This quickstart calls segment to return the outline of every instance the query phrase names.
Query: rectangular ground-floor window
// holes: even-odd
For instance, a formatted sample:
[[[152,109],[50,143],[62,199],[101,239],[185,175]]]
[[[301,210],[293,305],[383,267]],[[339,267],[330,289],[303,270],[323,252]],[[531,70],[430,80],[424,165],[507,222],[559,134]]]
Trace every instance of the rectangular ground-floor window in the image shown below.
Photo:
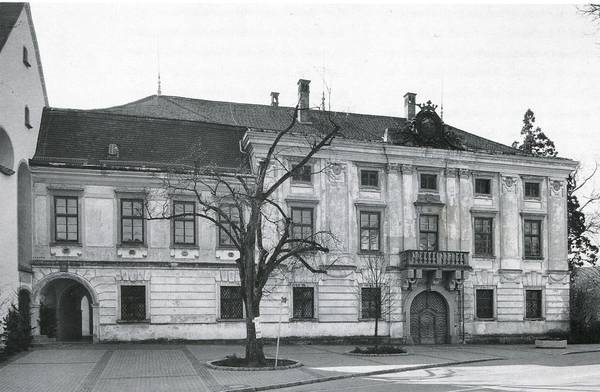
[[[121,293],[121,320],[126,321],[143,321],[147,319],[146,314],[146,286],[142,285],[123,285],[120,287]]]
[[[362,287],[361,290],[361,317],[364,319],[368,319],[381,318],[381,288],[377,287]]]
[[[530,319],[539,319],[543,317],[542,306],[542,290],[537,289],[535,290],[526,290],[525,295],[525,318]]]
[[[300,319],[307,319],[314,318],[314,287],[293,287],[293,318]]]
[[[241,286],[220,286],[220,315],[221,319],[243,319],[243,301],[241,293]]]
[[[494,289],[476,289],[476,317],[479,319],[494,319]]]

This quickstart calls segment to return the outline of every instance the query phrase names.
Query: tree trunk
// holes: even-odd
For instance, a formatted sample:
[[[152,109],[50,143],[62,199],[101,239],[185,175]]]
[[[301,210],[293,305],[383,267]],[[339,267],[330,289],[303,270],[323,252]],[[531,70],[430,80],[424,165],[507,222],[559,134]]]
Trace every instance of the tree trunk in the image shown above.
[[[377,339],[378,335],[378,322],[379,318],[380,317],[376,316],[375,321],[375,330],[374,335]]]
[[[256,333],[255,326],[252,320],[247,316],[246,322],[246,326],[247,334],[246,343],[245,358],[248,365],[261,365],[265,364],[265,356],[263,350],[263,343],[262,338],[257,338]]]

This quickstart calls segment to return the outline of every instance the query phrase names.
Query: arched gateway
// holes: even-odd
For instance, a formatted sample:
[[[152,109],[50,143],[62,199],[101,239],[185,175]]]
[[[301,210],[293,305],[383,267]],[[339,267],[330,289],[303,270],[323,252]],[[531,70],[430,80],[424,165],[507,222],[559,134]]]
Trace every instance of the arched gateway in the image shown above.
[[[40,281],[35,297],[35,302],[39,307],[39,334],[65,341],[77,340],[91,338],[94,333],[94,323],[93,306],[96,302],[96,298],[89,284],[80,278],[69,274],[60,274]]]
[[[448,342],[449,329],[448,304],[442,295],[433,291],[423,291],[416,296],[412,302],[410,309],[410,333],[412,340],[415,344],[443,344]]]

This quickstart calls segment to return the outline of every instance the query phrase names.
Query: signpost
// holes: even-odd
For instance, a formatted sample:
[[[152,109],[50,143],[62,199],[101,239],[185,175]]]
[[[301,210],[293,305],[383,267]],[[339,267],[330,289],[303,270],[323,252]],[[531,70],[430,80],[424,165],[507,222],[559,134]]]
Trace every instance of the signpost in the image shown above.
[[[276,351],[275,362],[275,368],[277,367],[278,361],[279,345],[280,341],[281,325],[281,317],[282,309],[283,305],[287,303],[287,298],[285,297],[281,297],[281,300],[279,310],[278,332],[277,335]]]

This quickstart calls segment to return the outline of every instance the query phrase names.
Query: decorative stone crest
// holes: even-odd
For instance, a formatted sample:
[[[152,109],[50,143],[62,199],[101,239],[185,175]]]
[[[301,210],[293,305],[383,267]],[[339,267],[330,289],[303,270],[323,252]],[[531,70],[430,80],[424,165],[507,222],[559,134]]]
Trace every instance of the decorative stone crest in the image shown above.
[[[468,169],[463,168],[459,169],[459,174],[460,178],[469,179],[471,175],[471,171]]]
[[[338,162],[329,162],[325,170],[324,170],[328,177],[330,181],[337,182],[344,182],[345,180],[346,165],[342,163]]]
[[[502,177],[502,187],[503,193],[508,193],[515,192],[516,190],[516,179],[513,177],[506,176],[508,177]]]
[[[564,185],[563,181],[557,180],[550,180],[550,190],[551,196],[558,197],[563,197],[564,195],[563,188],[564,190]]]
[[[414,174],[415,170],[415,168],[413,165],[403,164],[401,166],[401,170],[403,174],[409,174],[407,175]]]
[[[386,173],[395,172],[393,171],[400,172],[402,171],[402,165],[398,163],[391,163],[386,165]]]
[[[446,168],[445,171],[446,176],[449,177],[456,177],[458,174],[458,169],[456,168]]]

